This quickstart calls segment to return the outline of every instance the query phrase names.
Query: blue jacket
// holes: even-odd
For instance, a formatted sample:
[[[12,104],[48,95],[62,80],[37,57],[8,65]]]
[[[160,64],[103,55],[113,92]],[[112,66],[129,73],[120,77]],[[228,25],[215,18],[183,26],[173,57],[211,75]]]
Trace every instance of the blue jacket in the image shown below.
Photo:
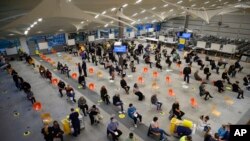
[[[136,110],[137,109],[133,106],[131,107],[129,107],[127,112],[129,117],[132,118],[134,118],[134,113]]]

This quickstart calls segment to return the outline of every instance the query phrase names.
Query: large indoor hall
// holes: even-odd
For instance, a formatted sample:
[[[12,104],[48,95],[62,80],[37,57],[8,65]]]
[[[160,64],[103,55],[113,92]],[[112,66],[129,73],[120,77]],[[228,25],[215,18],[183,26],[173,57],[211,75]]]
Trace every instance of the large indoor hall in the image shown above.
[[[248,0],[209,0],[205,1],[197,0],[96,0],[92,1],[86,0],[1,0],[0,5],[0,124],[1,141],[239,141],[245,141],[243,137],[249,136],[250,112],[250,4]],[[241,134],[236,132],[238,128],[245,129],[249,131]]]

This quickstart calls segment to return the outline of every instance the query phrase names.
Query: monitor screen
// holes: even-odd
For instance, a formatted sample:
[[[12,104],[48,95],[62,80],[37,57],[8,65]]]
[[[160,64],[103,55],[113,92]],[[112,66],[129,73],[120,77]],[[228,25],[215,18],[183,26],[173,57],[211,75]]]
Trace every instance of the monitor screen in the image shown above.
[[[119,53],[123,53],[127,52],[127,47],[125,46],[114,46],[114,48],[113,52]]]
[[[183,33],[182,35],[182,39],[183,38],[189,39],[191,37],[191,33]]]

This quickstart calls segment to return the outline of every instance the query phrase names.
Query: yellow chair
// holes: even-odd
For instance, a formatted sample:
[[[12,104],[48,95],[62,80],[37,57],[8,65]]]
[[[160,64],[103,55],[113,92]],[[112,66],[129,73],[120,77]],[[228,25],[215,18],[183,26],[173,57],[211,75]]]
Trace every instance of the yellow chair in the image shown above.
[[[71,133],[70,120],[69,122],[68,118],[64,118],[66,119],[61,120],[64,133],[68,135]]]

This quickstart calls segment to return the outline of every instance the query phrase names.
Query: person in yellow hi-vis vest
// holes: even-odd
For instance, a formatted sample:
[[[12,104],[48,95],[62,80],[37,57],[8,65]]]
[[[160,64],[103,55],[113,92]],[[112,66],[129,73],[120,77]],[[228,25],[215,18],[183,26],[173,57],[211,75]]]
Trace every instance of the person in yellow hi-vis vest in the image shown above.
[[[192,141],[192,137],[190,136],[182,136],[179,141]]]

